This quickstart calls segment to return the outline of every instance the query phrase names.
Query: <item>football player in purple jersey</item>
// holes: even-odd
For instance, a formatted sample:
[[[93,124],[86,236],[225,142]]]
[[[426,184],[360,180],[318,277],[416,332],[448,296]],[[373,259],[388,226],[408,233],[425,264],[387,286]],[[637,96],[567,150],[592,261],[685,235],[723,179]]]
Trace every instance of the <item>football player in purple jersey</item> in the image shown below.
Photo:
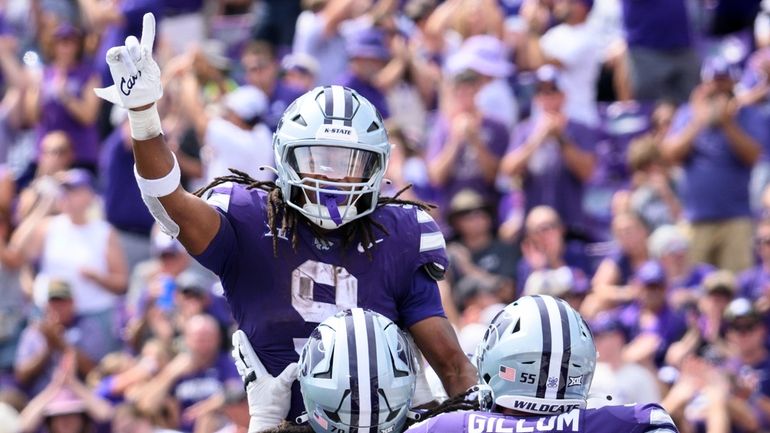
[[[410,427],[405,433],[529,433],[552,432],[592,433],[637,432],[678,433],[677,428],[668,413],[658,404],[633,404],[587,409],[586,402],[596,363],[596,350],[590,329],[581,316],[564,301],[550,296],[538,295],[523,297],[509,305],[495,317],[475,354],[480,380],[493,388],[495,405],[493,411],[453,411],[428,418]]]
[[[162,95],[159,67],[152,58],[155,18],[146,14],[141,42],[131,35],[124,45],[108,50],[107,59],[115,85],[95,91],[100,97],[128,109],[136,165],[135,175],[145,203],[164,231],[179,240],[194,257],[220,277],[228,300],[242,333],[234,339],[237,364],[247,383],[253,429],[270,427],[288,415],[290,420],[301,412],[303,405],[295,379],[298,351],[317,324],[339,311],[358,306],[377,311],[408,330],[429,363],[434,367],[449,394],[461,394],[476,382],[476,372],[460,348],[453,330],[444,316],[436,281],[442,278],[447,262],[442,234],[423,204],[378,195],[391,150],[382,119],[370,102],[351,89],[338,86],[317,87],[299,98],[285,111],[274,136],[276,182],[256,182],[240,172],[218,180],[194,195],[181,188],[179,166],[163,137],[156,102]],[[254,370],[252,353],[259,357],[268,375]],[[278,400],[291,390],[290,410]]]

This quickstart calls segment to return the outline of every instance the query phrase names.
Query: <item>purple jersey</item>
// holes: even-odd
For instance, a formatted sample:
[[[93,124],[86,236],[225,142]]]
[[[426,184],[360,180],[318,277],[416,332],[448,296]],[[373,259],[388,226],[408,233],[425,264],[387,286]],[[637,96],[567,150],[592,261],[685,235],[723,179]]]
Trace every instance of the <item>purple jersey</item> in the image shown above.
[[[367,308],[384,315],[405,329],[426,318],[444,315],[436,283],[423,269],[424,265],[435,263],[445,268],[447,264],[444,239],[437,225],[428,214],[412,206],[392,205],[380,207],[369,216],[387,229],[387,235],[374,228],[375,242],[371,249],[372,259],[368,257],[359,241],[343,249],[340,231],[331,232],[323,239],[317,238],[302,219],[297,225],[298,245],[295,251],[291,245],[291,233],[278,233],[277,256],[273,250],[273,237],[267,225],[266,193],[256,189],[248,190],[242,185],[225,184],[215,188],[206,200],[219,210],[221,219],[219,231],[205,251],[196,258],[220,277],[235,320],[246,334],[267,370],[276,376],[290,363],[298,360],[298,353],[317,324],[339,311],[355,307]],[[303,408],[298,383],[294,384],[289,420],[298,415]]]
[[[516,416],[476,411],[463,411],[444,413],[420,423],[408,429],[405,433],[527,433],[552,432],[597,433],[614,433],[619,432],[638,433],[645,432],[674,433],[678,431],[669,414],[661,407],[655,404],[640,405],[632,404],[620,406],[609,406],[593,409],[575,409],[569,412],[553,415]]]

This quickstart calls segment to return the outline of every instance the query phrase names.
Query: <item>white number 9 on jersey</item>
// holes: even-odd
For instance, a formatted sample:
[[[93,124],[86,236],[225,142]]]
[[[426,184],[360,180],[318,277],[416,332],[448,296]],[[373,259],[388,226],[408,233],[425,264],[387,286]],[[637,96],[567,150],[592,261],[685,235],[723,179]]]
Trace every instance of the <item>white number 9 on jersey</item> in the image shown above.
[[[355,276],[351,275],[344,267],[336,266],[312,260],[308,260],[294,270],[291,277],[292,305],[304,320],[311,323],[319,323],[340,311],[357,307],[358,281]],[[335,287],[335,304],[317,301],[314,299],[315,285],[320,284]],[[308,338],[294,339],[296,350],[299,354]]]

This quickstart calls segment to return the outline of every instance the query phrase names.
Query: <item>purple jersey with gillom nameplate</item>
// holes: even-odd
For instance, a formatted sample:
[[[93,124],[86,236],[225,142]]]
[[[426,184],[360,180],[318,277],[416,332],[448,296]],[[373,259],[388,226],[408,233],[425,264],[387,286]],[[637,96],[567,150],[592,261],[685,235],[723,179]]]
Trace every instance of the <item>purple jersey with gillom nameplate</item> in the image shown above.
[[[298,360],[298,353],[317,324],[339,311],[355,307],[367,308],[385,315],[404,329],[426,318],[444,315],[437,286],[422,266],[433,262],[446,269],[447,261],[443,237],[437,225],[427,213],[409,205],[384,205],[368,216],[388,230],[386,234],[373,227],[374,241],[370,259],[357,239],[344,249],[339,231],[333,232],[321,239],[317,238],[303,220],[298,222],[298,245],[295,251],[291,245],[291,234],[278,232],[277,256],[273,249],[273,237],[267,225],[267,193],[256,189],[248,190],[240,184],[224,184],[213,189],[206,201],[219,210],[221,222],[218,233],[204,252],[195,258],[220,277],[226,296],[238,325],[248,336],[257,354],[270,374],[277,375],[290,363]],[[288,420],[300,415],[303,408],[299,387],[295,381]]]
[[[619,406],[606,406],[594,409],[574,409],[568,412],[551,415],[516,416],[476,411],[468,411],[448,412],[426,420],[409,428],[405,433],[542,433],[546,432],[563,433],[640,433],[645,432],[668,433],[677,433],[677,428],[668,413],[656,403],[643,405],[631,404]]]

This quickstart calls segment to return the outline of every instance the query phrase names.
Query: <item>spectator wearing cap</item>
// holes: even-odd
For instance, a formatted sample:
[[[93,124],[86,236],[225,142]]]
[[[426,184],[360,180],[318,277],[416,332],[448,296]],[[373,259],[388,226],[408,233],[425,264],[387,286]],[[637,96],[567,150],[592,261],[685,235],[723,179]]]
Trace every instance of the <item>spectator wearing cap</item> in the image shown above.
[[[518,108],[515,96],[512,89],[507,80],[514,72],[513,66],[508,59],[508,49],[503,42],[494,36],[486,35],[476,35],[465,40],[459,50],[447,60],[446,70],[451,75],[467,70],[471,70],[482,76],[483,85],[476,97],[476,104],[483,115],[504,124],[511,132],[518,120]]]
[[[371,27],[350,33],[346,39],[346,51],[348,58],[348,68],[335,82],[355,90],[371,102],[385,120],[390,117],[390,111],[386,98],[386,93],[394,82],[392,69],[398,69],[402,71],[405,67],[405,59],[401,56],[392,56],[388,44],[388,40],[384,31],[376,27]]]
[[[594,29],[587,24],[587,19],[594,0],[556,0],[553,7],[553,16],[562,23],[549,29],[539,39],[536,32],[528,32],[527,54],[530,63],[536,67],[545,64],[553,65],[561,71],[558,77],[559,84],[565,96],[564,112],[570,119],[590,127],[598,127],[599,120],[596,102],[597,98],[596,92],[602,58],[601,47]]]
[[[749,299],[737,298],[728,305],[724,314],[727,345],[733,356],[727,360],[724,368],[731,380],[732,389],[731,400],[738,404],[742,403],[748,406],[748,410],[731,411],[731,424],[746,431],[766,431],[770,426],[770,378],[767,373],[770,369],[770,358],[767,347],[767,331],[760,312],[756,310]]]
[[[489,281],[494,280],[492,285],[499,302],[508,303],[514,299],[515,290],[514,281],[518,256],[513,247],[498,240],[494,235],[494,217],[490,208],[481,195],[468,188],[457,193],[450,202],[448,220],[456,238],[446,246],[452,265],[452,276],[458,285],[464,278],[472,278]]]
[[[632,0],[622,0],[623,22],[628,50],[628,62],[633,98],[642,101],[672,100],[678,104],[686,101],[691,91],[698,83],[698,69],[700,62],[693,48],[692,29],[685,0],[655,0],[643,3]]]
[[[575,121],[563,111],[565,96],[557,80],[558,72],[552,65],[545,65],[536,71],[537,89],[534,101],[533,115],[516,129],[508,151],[501,163],[501,174],[521,179],[526,200],[525,205],[527,212],[537,206],[546,205],[555,209],[571,234],[586,234],[586,223],[582,205],[585,185],[592,177],[596,163],[594,152],[597,137],[593,130]]]
[[[26,218],[14,234],[9,248],[16,253],[28,264],[38,263],[39,271],[35,279],[33,295],[38,307],[45,304],[48,280],[59,279],[67,281],[71,286],[77,314],[90,326],[101,327],[113,342],[103,347],[104,352],[98,358],[116,348],[117,341],[116,316],[118,304],[127,287],[128,273],[121,243],[116,231],[104,219],[93,212],[96,198],[92,174],[84,169],[72,169],[59,176],[62,192],[58,204],[63,213],[50,217],[34,215]]]
[[[628,331],[630,339],[626,353],[626,359],[637,362],[654,371],[662,366],[667,352],[672,343],[676,342],[685,334],[687,327],[684,315],[670,307],[666,300],[666,292],[668,283],[664,269],[659,262],[652,260],[642,265],[636,273],[633,282],[633,289],[637,295],[634,301],[622,309],[619,316],[625,329]]]
[[[700,354],[710,360],[715,361],[721,361],[725,351],[723,346],[724,324],[723,317],[727,307],[737,294],[737,282],[735,277],[731,272],[724,270],[718,270],[705,277],[702,286],[703,295],[698,301],[697,306],[699,314],[698,325],[702,342],[712,347],[711,353],[706,353],[708,349],[702,349]]]
[[[647,246],[651,258],[660,262],[665,270],[669,288],[668,298],[672,306],[678,308],[689,302],[695,301],[699,295],[699,289],[705,277],[716,269],[710,264],[694,261],[690,253],[690,241],[681,227],[672,225],[665,225],[655,229],[648,239]]]
[[[736,272],[742,271],[751,265],[751,213],[749,197],[749,181],[752,168],[759,158],[765,128],[753,107],[739,107],[733,95],[733,89],[737,74],[736,69],[721,58],[712,58],[703,65],[703,81],[693,92],[689,103],[679,108],[672,123],[671,130],[662,143],[662,154],[670,161],[683,167],[684,173],[681,191],[685,217],[692,225],[692,255],[694,259]]]
[[[224,334],[234,322],[228,305],[224,297],[212,293],[213,279],[194,270],[185,270],[175,278],[176,291],[175,306],[175,312],[177,316],[177,328],[181,331],[188,320],[193,317],[200,314],[207,314],[215,318],[219,324]]]
[[[214,117],[209,114],[200,98],[200,86],[194,74],[186,73],[181,84],[181,107],[185,115],[191,122],[199,138],[199,142],[203,143],[202,153],[204,164],[204,176],[206,183],[217,177],[230,174],[229,169],[234,168],[247,173],[255,179],[264,181],[273,179],[273,172],[258,169],[260,166],[273,166],[273,154],[271,133],[269,128],[262,119],[268,108],[268,99],[262,90],[250,85],[242,86],[224,96],[223,100],[224,114],[220,117]]]
[[[516,293],[518,297],[522,294],[531,274],[536,271],[555,270],[566,266],[573,270],[573,274],[578,277],[588,275],[589,268],[587,259],[582,250],[574,248],[574,244],[567,244],[564,237],[565,229],[558,215],[555,210],[546,206],[538,206],[531,210],[525,220],[524,238],[521,244],[522,258],[517,266],[516,285]]]
[[[631,141],[627,154],[627,163],[631,173],[631,189],[628,193],[628,200],[627,209],[639,214],[651,230],[666,224],[675,224],[679,222],[682,211],[682,207],[676,192],[676,184],[673,178],[670,168],[661,154],[659,147],[659,141],[654,134],[646,134]]]
[[[75,164],[95,171],[99,148],[99,140],[96,125],[100,104],[98,97],[90,89],[100,86],[101,80],[83,55],[84,45],[83,31],[65,22],[55,30],[51,58],[38,81],[31,83],[25,96],[24,106],[26,119],[28,123],[36,126],[38,153],[43,138],[48,132],[59,130],[66,132],[73,145]]]
[[[196,422],[195,405],[199,403],[214,406],[216,410],[221,407],[224,401],[224,391],[227,387],[243,384],[229,354],[221,351],[221,336],[216,320],[206,315],[199,315],[190,318],[185,325],[184,334],[184,349],[150,382],[137,394],[138,398],[137,404],[140,410],[149,413],[156,411],[167,398],[176,404],[181,415],[179,426],[182,431],[192,432]]]
[[[241,65],[244,71],[244,83],[257,88],[265,94],[268,100],[266,109],[262,117],[265,124],[274,132],[283,113],[288,106],[305,91],[314,88],[315,78],[319,72],[319,63],[307,53],[297,53],[288,55],[285,59],[284,71],[287,77],[279,78],[281,67],[278,63],[274,47],[263,41],[253,41],[245,47],[241,56]],[[297,86],[301,81],[308,85],[307,89]],[[291,81],[299,81],[295,84]]]
[[[600,353],[591,385],[591,394],[588,401],[589,407],[599,407],[607,405],[622,405],[632,403],[659,403],[661,399],[661,392],[658,386],[656,377],[646,368],[637,363],[626,361],[623,356],[625,346],[628,342],[627,335],[616,311],[604,311],[588,323],[596,345],[597,352]],[[612,396],[611,401],[603,397]]]
[[[495,188],[495,182],[499,166],[509,140],[509,135],[505,126],[479,112],[475,104],[475,98],[483,82],[479,74],[469,69],[454,76],[445,91],[446,98],[429,135],[426,153],[429,179],[436,192],[439,209],[446,209],[452,196],[463,189],[472,189],[481,195],[486,202],[496,207],[500,197]]]
[[[603,259],[592,279],[591,284],[593,291],[590,302],[586,306],[582,313],[591,316],[598,311],[624,304],[632,300],[635,295],[628,285],[631,281],[635,273],[649,258],[647,244],[648,229],[638,215],[631,213],[621,213],[614,217],[612,223],[612,232],[618,249]]]
[[[283,71],[283,77],[282,81],[287,86],[298,90],[302,92],[308,91],[314,88],[319,67],[318,63],[315,59],[304,53],[298,53],[285,56],[281,63],[281,67]]]
[[[76,314],[72,291],[66,282],[59,280],[53,280],[48,289],[47,302],[40,320],[31,323],[23,330],[19,343],[14,370],[17,383],[31,396],[37,395],[51,380],[58,364],[68,353],[74,355],[75,368],[79,374],[84,375],[92,369],[94,365],[110,348],[109,330],[83,320]]]
[[[581,309],[582,303],[589,289],[589,281],[584,272],[577,268],[572,268],[566,265],[555,269],[545,269],[533,271],[527,279],[524,285],[523,296],[538,295],[547,295],[561,298],[567,301],[573,308],[577,310]]]
[[[57,366],[53,378],[42,392],[30,401],[20,415],[20,433],[33,433],[41,431],[41,427],[45,427],[43,431],[50,433],[91,433],[96,424],[108,422],[114,413],[108,401],[95,396],[77,377],[73,367],[74,357],[70,355],[62,359],[61,363]]]

